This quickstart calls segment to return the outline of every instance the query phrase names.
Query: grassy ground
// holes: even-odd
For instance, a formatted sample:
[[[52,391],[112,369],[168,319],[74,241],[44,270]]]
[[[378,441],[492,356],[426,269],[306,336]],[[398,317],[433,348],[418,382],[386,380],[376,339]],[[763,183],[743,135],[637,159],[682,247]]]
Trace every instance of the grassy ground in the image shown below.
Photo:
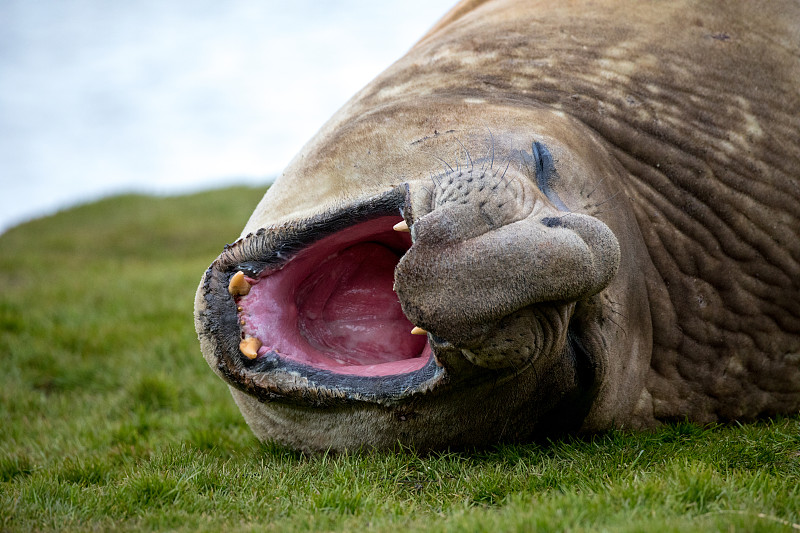
[[[591,531],[788,531],[800,528],[800,415],[743,426],[700,428],[682,423],[651,434],[612,433],[591,438],[538,445],[501,447],[480,453],[419,456],[410,451],[382,454],[304,457],[277,447],[260,444],[248,431],[222,382],[211,373],[199,353],[192,322],[193,294],[200,275],[226,242],[234,240],[263,190],[237,188],[177,198],[117,197],[23,225],[0,237],[0,530],[235,530],[513,531],[550,530]]]

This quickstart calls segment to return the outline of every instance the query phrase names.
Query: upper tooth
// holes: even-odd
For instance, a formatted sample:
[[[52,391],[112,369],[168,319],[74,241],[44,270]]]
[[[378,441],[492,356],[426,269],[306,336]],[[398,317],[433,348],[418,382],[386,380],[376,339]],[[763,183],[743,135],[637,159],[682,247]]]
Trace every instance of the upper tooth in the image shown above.
[[[251,286],[247,281],[243,272],[239,271],[231,277],[228,288],[229,292],[232,296],[243,296],[248,294],[250,290]]]
[[[410,232],[409,226],[408,225],[405,220],[402,221],[394,225],[393,228],[395,231],[404,232]]]
[[[411,331],[411,334],[418,335],[423,335],[427,334],[427,331],[419,327],[415,326]]]

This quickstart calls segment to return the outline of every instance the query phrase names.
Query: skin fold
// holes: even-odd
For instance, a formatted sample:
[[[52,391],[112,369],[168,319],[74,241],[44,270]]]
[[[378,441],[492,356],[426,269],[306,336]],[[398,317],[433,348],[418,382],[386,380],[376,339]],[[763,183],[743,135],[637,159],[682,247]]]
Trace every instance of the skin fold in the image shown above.
[[[646,428],[671,420],[706,422],[751,419],[800,410],[800,8],[796,2],[523,2],[461,1],[402,58],[351,99],[303,148],[260,202],[237,241],[207,270],[196,296],[195,319],[203,355],[228,386],[255,435],[306,450],[385,448],[401,443],[423,449],[476,446],[613,427]],[[344,265],[360,265],[357,275],[336,269],[342,294],[363,293],[370,279],[379,280],[381,306],[391,305],[390,280],[402,312],[387,311],[364,322],[369,328],[394,314],[427,332],[426,351],[391,368],[411,368],[379,377],[370,369],[352,370],[323,345],[357,346],[358,336],[340,341],[339,330],[358,331],[359,311],[341,310],[321,341],[308,331],[324,320],[302,309],[297,345],[309,341],[323,355],[290,355],[287,337],[295,322],[292,308],[324,293],[316,266],[328,270],[340,256]],[[286,278],[282,299],[263,319],[259,314],[271,296],[265,287]],[[254,294],[231,294],[230,278],[242,270]],[[354,260],[360,239],[379,250],[380,260]],[[372,273],[368,265],[395,261],[394,274]],[[392,236],[391,224],[404,221],[411,239]],[[238,342],[258,337],[258,347],[247,357]],[[398,337],[408,354],[421,349]]]

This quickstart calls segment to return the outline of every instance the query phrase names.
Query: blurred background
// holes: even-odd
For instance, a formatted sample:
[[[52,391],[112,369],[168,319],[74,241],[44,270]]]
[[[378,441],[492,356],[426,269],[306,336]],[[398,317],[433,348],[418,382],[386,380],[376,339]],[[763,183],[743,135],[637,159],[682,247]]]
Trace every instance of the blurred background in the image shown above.
[[[139,0],[128,2],[101,0],[0,0],[0,233],[18,223],[73,205],[120,192],[177,194],[237,183],[262,184],[274,179],[317,129],[352,95],[404,53],[454,4],[456,0],[339,0],[323,2],[312,0],[212,0]]]

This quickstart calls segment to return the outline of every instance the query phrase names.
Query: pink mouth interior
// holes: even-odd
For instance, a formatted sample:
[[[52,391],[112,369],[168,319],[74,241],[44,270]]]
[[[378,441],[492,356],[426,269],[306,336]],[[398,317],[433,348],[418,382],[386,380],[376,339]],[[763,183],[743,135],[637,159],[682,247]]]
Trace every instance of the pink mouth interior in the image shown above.
[[[258,356],[273,350],[286,359],[335,373],[364,376],[379,376],[400,374],[420,370],[429,359],[431,352],[426,336],[410,335],[412,325],[402,312],[398,298],[393,289],[394,268],[402,255],[411,245],[409,234],[392,231],[392,225],[403,219],[399,217],[387,216],[353,226],[325,238],[301,252],[280,270],[264,274],[259,279],[248,279],[252,286],[248,295],[238,299],[243,336],[256,337],[263,343]]]

